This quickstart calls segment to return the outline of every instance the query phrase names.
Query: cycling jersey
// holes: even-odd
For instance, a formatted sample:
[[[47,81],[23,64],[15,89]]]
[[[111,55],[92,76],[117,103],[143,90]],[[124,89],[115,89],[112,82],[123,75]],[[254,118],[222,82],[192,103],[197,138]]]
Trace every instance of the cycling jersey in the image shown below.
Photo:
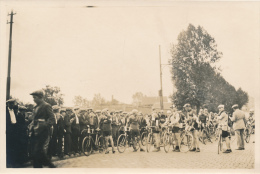
[[[202,113],[199,117],[199,121],[200,121],[205,124],[207,120],[207,116],[203,114]]]
[[[139,120],[137,116],[132,115],[129,117],[129,121],[130,129],[135,129],[139,130]]]
[[[111,131],[112,130],[111,123],[111,118],[108,116],[102,115],[100,118],[100,126],[103,131]]]
[[[227,131],[228,127],[228,116],[225,111],[221,111],[223,112],[220,112],[218,117],[219,123],[218,121],[220,127],[221,126],[222,126],[222,130]]]

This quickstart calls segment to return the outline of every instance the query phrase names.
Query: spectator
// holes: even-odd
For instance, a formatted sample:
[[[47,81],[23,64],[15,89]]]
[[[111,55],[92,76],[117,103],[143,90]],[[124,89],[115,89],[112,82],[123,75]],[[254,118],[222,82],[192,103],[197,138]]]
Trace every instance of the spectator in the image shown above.
[[[49,155],[50,160],[52,156],[57,156],[57,138],[58,124],[57,126],[58,119],[60,116],[60,112],[59,114],[60,107],[56,105],[55,105],[52,107],[53,109],[54,114],[55,122],[52,127],[52,134],[49,146],[49,152],[48,150]]]
[[[44,101],[43,96],[43,91],[39,90],[32,93],[29,95],[32,95],[35,103],[36,103],[33,113],[32,129],[32,145],[33,167],[36,168],[42,168],[44,164],[45,165],[51,168],[55,167],[53,163],[50,160],[47,155],[48,146],[50,139],[50,129],[51,127],[55,122],[54,114],[50,105]]]
[[[60,159],[63,159],[64,158],[64,154],[62,150],[63,148],[63,142],[64,144],[63,140],[65,127],[64,128],[65,124],[64,119],[66,115],[66,111],[63,109],[60,110],[60,115],[57,122],[57,128],[58,126],[57,133],[57,137],[58,141],[57,148],[57,154]]]
[[[19,106],[19,108],[17,116],[17,143],[17,150],[18,150],[16,155],[17,157],[17,161],[19,165],[21,165],[27,161],[28,161],[28,139],[27,128],[27,124],[25,120],[25,113],[27,110],[27,108],[23,106]]]
[[[16,160],[17,154],[16,156],[17,150],[16,142],[17,136],[17,112],[18,112],[17,108],[17,104],[15,99],[11,99],[6,101],[7,106],[6,107],[6,162],[7,167],[15,167],[17,158]]]
[[[71,145],[72,149],[72,153],[75,155],[79,155],[79,142],[80,132],[79,115],[79,107],[75,107],[74,110],[74,114],[72,114],[70,118],[71,125],[71,129],[72,135],[71,133],[72,147]]]
[[[231,118],[231,120],[233,123],[233,128],[235,131],[237,138],[237,144],[238,148],[235,150],[245,150],[244,144],[245,146],[244,139],[244,131],[246,123],[245,114],[244,112],[239,109],[238,110],[238,105],[236,104],[232,106],[233,110],[234,110],[233,114]]]
[[[66,114],[64,118],[64,155],[66,155],[70,156],[71,154],[71,133],[72,135],[71,126],[70,117],[72,113],[72,110],[69,108],[66,109]]]

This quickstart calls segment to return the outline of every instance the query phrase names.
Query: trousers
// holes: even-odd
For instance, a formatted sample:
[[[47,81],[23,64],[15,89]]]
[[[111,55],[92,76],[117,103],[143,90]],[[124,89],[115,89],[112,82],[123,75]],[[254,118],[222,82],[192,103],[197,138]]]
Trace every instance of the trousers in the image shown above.
[[[240,148],[244,148],[245,143],[244,142],[244,129],[239,129],[235,130],[235,131],[237,138],[237,147]]]

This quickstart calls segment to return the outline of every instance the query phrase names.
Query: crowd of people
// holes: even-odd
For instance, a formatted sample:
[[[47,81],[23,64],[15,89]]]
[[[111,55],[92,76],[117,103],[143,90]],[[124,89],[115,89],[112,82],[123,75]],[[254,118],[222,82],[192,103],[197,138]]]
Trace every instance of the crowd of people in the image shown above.
[[[103,136],[112,148],[112,153],[116,152],[115,148],[118,138],[124,127],[129,128],[131,136],[137,136],[140,147],[140,151],[144,151],[141,145],[141,130],[146,127],[152,126],[156,128],[154,132],[155,140],[155,147],[154,152],[160,151],[160,132],[165,125],[172,127],[172,131],[176,145],[173,151],[180,152],[179,146],[180,140],[180,133],[185,123],[191,127],[190,131],[193,135],[193,139],[191,151],[200,152],[199,143],[202,131],[206,126],[210,125],[216,128],[221,126],[222,130],[222,136],[226,143],[226,150],[222,153],[232,153],[229,140],[231,128],[235,131],[237,138],[237,150],[245,150],[244,136],[244,130],[248,121],[250,122],[252,127],[254,127],[254,111],[250,109],[250,115],[248,119],[245,118],[245,113],[239,109],[236,104],[231,107],[235,111],[229,116],[225,110],[225,105],[218,105],[219,113],[208,112],[207,108],[200,109],[198,113],[194,110],[190,104],[185,104],[182,111],[178,111],[174,104],[169,111],[158,111],[153,108],[150,114],[144,114],[135,109],[130,112],[125,112],[121,110],[115,110],[106,108],[101,110],[94,110],[91,108],[82,108],[78,107],[70,108],[63,108],[56,105],[52,106],[45,102],[43,98],[44,94],[42,90],[31,93],[36,104],[32,112],[28,112],[27,108],[18,105],[15,99],[11,99],[7,101],[6,112],[6,141],[7,167],[21,167],[22,163],[32,160],[34,168],[40,168],[44,166],[54,168],[55,166],[51,161],[52,156],[57,156],[61,159],[67,156],[76,156],[82,154],[82,144],[83,138],[89,133],[84,131],[88,128],[100,131]],[[98,150],[97,146],[93,145],[94,150]],[[110,151],[106,149],[106,155]]]

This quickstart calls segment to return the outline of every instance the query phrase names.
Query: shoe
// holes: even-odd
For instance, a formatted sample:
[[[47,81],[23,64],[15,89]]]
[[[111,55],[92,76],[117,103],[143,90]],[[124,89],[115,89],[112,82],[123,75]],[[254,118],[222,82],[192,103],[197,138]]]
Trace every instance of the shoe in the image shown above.
[[[113,150],[113,155],[116,151]]]
[[[152,151],[153,152],[159,152],[160,150],[160,148],[157,148]]]
[[[255,143],[255,141],[252,142]]]
[[[142,152],[146,151],[144,149],[140,148],[140,151]]]
[[[180,152],[180,150],[178,149],[173,149],[173,152]]]
[[[188,150],[191,151],[196,151],[196,148],[192,148],[194,149]]]
[[[56,166],[52,163],[51,163],[47,166],[50,168],[56,168]]]
[[[228,152],[232,152],[232,150],[231,149],[226,149],[230,151]]]
[[[226,150],[222,153],[230,153],[231,151],[227,149],[228,150]]]
[[[200,149],[198,148],[197,147],[196,152],[200,152]]]
[[[108,154],[109,152],[110,151],[106,151],[105,154]]]
[[[237,150],[244,150],[244,148],[237,148],[239,149],[234,149]]]

